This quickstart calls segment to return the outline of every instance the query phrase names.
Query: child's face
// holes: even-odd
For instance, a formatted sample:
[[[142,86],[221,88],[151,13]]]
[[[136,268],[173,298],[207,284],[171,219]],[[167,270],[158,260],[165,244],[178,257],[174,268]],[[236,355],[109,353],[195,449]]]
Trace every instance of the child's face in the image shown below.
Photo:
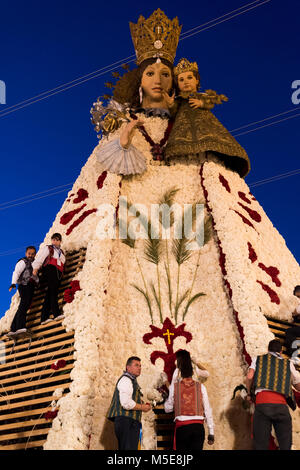
[[[51,240],[52,244],[53,245],[58,248],[60,248],[61,242],[59,239],[54,238]]]
[[[193,72],[184,72],[178,75],[178,86],[180,91],[185,92],[196,92],[199,81],[194,75]]]

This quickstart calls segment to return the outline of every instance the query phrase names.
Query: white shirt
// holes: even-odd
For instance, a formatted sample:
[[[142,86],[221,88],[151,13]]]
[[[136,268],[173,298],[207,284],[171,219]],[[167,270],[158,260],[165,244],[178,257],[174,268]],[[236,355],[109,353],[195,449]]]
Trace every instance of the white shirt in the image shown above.
[[[49,247],[45,244],[38,252],[33,263],[32,264],[33,269],[40,269],[42,266],[44,262],[49,255],[50,254]],[[57,265],[59,266],[63,263],[65,263],[65,258],[64,254],[60,250],[53,246],[54,249],[53,256],[57,261]]]
[[[121,405],[124,409],[129,410],[133,409],[136,405],[136,403],[132,398],[133,393],[133,389],[132,380],[128,377],[125,376],[120,379],[118,383],[117,388],[119,392],[120,401]]]
[[[206,420],[209,432],[210,435],[214,435],[214,425],[212,413],[212,409],[211,409],[207,393],[206,388],[202,383],[201,388],[203,402],[204,414],[206,416],[185,416],[181,415],[176,417],[175,420],[181,421],[196,420]],[[174,372],[169,390],[169,396],[164,405],[165,412],[168,413],[172,412],[174,408],[174,384],[175,382],[174,377],[176,378],[178,375],[177,368]]]
[[[26,264],[24,260],[22,258],[16,265],[12,276],[12,280],[11,284],[12,284],[16,285],[21,275],[25,269],[26,268]],[[37,276],[32,276],[32,278],[36,283],[39,280]]]
[[[290,361],[291,380],[293,385],[300,383],[300,374],[295,368],[294,364]],[[256,356],[252,361],[250,367],[250,369],[256,370],[256,366],[257,358]],[[279,353],[270,352],[267,354],[270,354],[280,359],[284,359],[283,358]],[[255,390],[255,394],[256,394],[262,391],[269,390],[269,389],[262,388],[258,388]]]
[[[25,269],[26,267],[25,261],[23,260],[21,260],[16,264],[15,269],[12,276],[12,280],[11,284],[15,284],[15,286],[18,282],[18,278],[19,280],[20,276]]]

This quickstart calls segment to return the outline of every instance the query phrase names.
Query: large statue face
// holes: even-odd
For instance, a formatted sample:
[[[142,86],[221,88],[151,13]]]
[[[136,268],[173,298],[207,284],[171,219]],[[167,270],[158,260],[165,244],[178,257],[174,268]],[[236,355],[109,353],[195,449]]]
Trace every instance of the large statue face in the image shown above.
[[[143,93],[142,107],[166,107],[163,92],[164,91],[168,93],[171,89],[172,85],[172,73],[170,68],[166,65],[161,62],[159,63],[154,63],[146,67],[144,71],[142,76],[141,85]]]

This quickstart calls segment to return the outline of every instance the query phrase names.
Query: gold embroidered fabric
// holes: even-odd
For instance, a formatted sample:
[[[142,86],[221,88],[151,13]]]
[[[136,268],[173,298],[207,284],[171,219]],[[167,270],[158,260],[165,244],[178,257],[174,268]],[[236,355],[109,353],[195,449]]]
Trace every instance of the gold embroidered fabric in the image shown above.
[[[169,160],[173,156],[181,156],[200,153],[209,151],[217,153],[219,158],[223,160],[226,166],[236,171],[243,177],[247,175],[250,169],[250,162],[246,152],[229,132],[209,110],[199,108],[195,109],[191,108],[187,99],[182,99],[176,116],[173,128],[169,137],[165,151],[165,155]]]

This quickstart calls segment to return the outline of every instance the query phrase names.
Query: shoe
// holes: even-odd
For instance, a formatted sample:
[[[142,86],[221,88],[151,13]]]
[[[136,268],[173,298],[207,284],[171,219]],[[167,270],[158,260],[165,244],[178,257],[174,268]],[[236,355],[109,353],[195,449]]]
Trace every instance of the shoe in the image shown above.
[[[25,328],[21,328],[23,329],[19,329],[14,333],[17,334],[26,333],[27,331],[27,329]]]
[[[58,316],[53,319],[57,321],[64,319],[66,317],[62,314]]]
[[[53,321],[53,319],[49,318],[47,319],[42,322],[41,321],[41,325],[44,325],[48,323]]]

